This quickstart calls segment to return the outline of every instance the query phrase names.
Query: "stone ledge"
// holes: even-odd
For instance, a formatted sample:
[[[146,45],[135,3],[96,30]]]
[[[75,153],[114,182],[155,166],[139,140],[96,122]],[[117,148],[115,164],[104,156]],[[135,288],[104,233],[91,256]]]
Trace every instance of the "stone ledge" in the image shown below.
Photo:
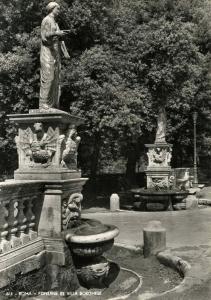
[[[23,246],[15,248],[5,254],[0,255],[0,290],[16,280],[16,275],[21,274],[23,275],[35,270],[37,270],[45,266],[50,265],[54,265],[63,268],[66,266],[71,266],[73,269],[73,263],[71,254],[66,244],[63,239],[44,239],[39,237],[35,240]]]
[[[59,110],[49,111],[45,111],[37,109],[35,110],[30,110],[28,114],[12,114],[8,115],[9,119],[14,122],[19,124],[20,123],[24,123],[45,122],[49,122],[65,124],[74,124],[78,126],[84,123],[85,119],[83,118],[72,115],[64,111]]]
[[[16,247],[5,253],[0,255],[0,270],[10,267],[13,265],[18,263],[25,259],[26,259],[31,256],[39,253],[44,250],[44,243],[42,238],[38,238],[26,244],[19,247]]]
[[[157,255],[158,260],[163,264],[170,267],[175,269],[177,271],[183,276],[185,277],[187,273],[191,268],[191,266],[188,262],[177,256],[171,254],[171,253],[168,249],[167,251],[159,252]]]
[[[37,270],[43,266],[44,266],[45,262],[45,251],[41,251],[39,254],[35,254],[29,257],[24,259],[20,262],[12,265],[0,271],[0,288],[3,288],[8,285],[12,282],[15,281],[17,273],[18,274],[25,274],[30,272],[34,270]]]

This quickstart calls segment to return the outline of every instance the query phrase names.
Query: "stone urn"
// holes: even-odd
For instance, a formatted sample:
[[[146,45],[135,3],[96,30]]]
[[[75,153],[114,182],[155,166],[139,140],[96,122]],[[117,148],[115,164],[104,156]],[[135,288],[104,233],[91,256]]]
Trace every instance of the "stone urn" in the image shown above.
[[[113,225],[109,225],[103,224],[97,220],[89,219],[78,219],[78,224],[74,223],[74,227],[70,228],[65,231],[65,239],[72,253],[74,262],[76,269],[79,281],[81,285],[87,288],[103,288],[108,287],[111,282],[116,278],[119,272],[119,268],[116,264],[109,262],[106,258],[101,255],[113,247],[114,239],[119,233],[119,229]]]

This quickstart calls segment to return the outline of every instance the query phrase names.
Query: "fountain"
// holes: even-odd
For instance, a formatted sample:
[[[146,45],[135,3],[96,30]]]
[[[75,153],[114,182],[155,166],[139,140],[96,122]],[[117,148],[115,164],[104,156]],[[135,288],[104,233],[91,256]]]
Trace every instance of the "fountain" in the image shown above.
[[[65,239],[72,254],[74,263],[76,267],[76,270],[80,284],[87,288],[103,288],[108,287],[111,282],[116,278],[120,270],[119,266],[114,263],[108,261],[101,255],[105,252],[111,249],[113,245],[115,237],[120,233],[116,226],[103,224],[97,220],[81,218],[81,202],[83,198],[82,194],[78,193],[75,193],[70,196],[64,212],[64,223],[63,221],[64,229],[63,234]]]
[[[78,279],[89,288],[93,286],[108,286],[115,276],[110,274],[118,275],[119,267],[115,264],[107,261],[102,255],[106,250],[111,248],[114,242],[114,237],[118,235],[119,231],[116,227],[102,224],[98,221],[80,219],[82,195],[81,191],[88,178],[82,178],[77,162],[77,150],[80,142],[80,138],[77,133],[77,127],[85,121],[81,117],[59,110],[60,84],[60,51],[56,53],[60,45],[64,53],[68,57],[63,38],[67,31],[60,31],[56,19],[59,9],[58,3],[50,2],[47,6],[48,15],[44,19],[41,26],[42,42],[40,54],[41,64],[41,75],[39,109],[30,109],[29,113],[9,115],[10,121],[14,122],[18,130],[15,140],[18,154],[18,168],[14,173],[14,179],[1,183],[0,188],[0,211],[2,215],[0,219],[0,289],[11,285],[19,274],[27,274],[39,269],[42,274],[46,273],[48,284],[46,289],[53,290],[73,291],[79,288]],[[69,281],[59,275],[68,273]],[[95,276],[99,279],[96,284]],[[47,32],[50,27],[53,31]]]
[[[181,190],[175,188],[175,179],[170,165],[172,154],[172,144],[166,143],[166,115],[165,108],[161,107],[159,111],[157,123],[157,129],[156,136],[154,144],[148,144],[144,145],[148,148],[147,157],[148,155],[148,165],[146,170],[147,182],[147,189],[143,188],[137,189],[133,189],[132,192],[135,196],[135,197],[141,199],[137,201],[136,206],[143,209],[163,210],[173,210],[174,204],[180,202],[188,195],[188,191]]]

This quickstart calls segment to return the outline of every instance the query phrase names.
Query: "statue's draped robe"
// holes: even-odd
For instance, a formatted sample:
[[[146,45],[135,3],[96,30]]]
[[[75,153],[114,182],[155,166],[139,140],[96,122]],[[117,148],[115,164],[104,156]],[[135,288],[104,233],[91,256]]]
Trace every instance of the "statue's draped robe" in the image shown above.
[[[40,69],[41,76],[40,89],[40,93],[39,108],[59,108],[60,89],[60,85],[59,81],[61,65],[61,54],[60,56],[61,48],[61,43],[58,37],[53,35],[57,31],[59,30],[59,26],[55,21],[53,17],[48,15],[43,20],[41,26],[41,50],[40,54],[41,70]]]

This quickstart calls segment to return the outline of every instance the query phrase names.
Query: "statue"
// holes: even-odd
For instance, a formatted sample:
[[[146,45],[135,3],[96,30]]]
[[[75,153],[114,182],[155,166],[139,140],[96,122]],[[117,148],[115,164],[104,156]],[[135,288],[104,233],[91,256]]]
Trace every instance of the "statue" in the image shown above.
[[[77,131],[74,125],[70,125],[67,132],[66,137],[65,144],[65,148],[63,152],[62,157],[61,165],[69,169],[77,169],[77,152],[78,148],[81,138],[77,135]]]
[[[163,108],[162,106],[159,110],[157,122],[157,127],[155,143],[166,143],[165,137],[166,135],[166,114],[164,106]]]
[[[43,20],[41,26],[41,49],[40,53],[41,71],[40,90],[39,109],[43,109],[48,110],[52,108],[59,108],[60,88],[60,80],[61,60],[60,56],[61,50],[65,58],[70,58],[65,45],[64,41],[62,41],[62,37],[69,31],[67,30],[60,30],[55,18],[59,15],[60,7],[58,3],[54,2],[50,2],[46,7],[48,14]]]

